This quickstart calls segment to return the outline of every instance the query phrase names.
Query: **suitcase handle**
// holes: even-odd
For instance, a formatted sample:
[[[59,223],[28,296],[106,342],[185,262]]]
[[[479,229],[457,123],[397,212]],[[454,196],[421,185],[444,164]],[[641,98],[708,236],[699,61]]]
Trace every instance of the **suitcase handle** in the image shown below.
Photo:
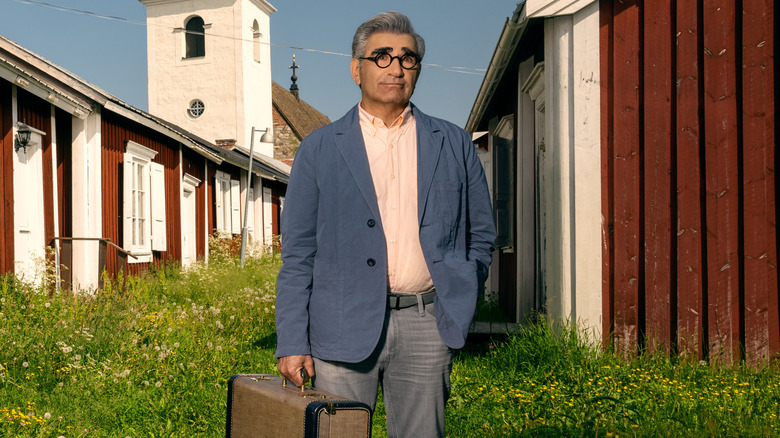
[[[310,378],[305,368],[300,368],[299,373],[303,380],[302,384],[300,388],[302,393],[305,392],[306,388],[306,382],[311,379]],[[283,377],[282,380],[282,387],[286,388],[287,386],[287,379]]]

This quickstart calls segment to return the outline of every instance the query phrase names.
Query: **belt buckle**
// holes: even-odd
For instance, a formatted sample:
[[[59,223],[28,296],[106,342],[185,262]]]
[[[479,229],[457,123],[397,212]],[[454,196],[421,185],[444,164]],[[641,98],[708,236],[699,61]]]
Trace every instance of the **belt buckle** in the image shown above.
[[[389,302],[389,306],[388,307],[392,310],[400,310],[401,308],[400,306],[402,297],[395,295],[388,295]]]

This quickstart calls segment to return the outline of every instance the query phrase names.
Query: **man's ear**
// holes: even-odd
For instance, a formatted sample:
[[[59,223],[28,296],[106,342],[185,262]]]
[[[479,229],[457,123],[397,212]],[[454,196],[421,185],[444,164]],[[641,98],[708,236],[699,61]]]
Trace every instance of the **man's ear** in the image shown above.
[[[352,78],[355,83],[359,86],[361,85],[359,71],[360,73],[360,62],[358,59],[352,58],[350,64],[350,69]]]

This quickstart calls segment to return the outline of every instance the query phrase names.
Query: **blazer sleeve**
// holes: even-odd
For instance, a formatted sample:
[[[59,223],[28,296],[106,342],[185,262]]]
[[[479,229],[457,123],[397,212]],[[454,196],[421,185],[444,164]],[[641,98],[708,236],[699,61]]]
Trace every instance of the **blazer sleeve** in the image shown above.
[[[480,288],[488,276],[488,267],[491,262],[496,232],[492,207],[488,187],[484,170],[473,143],[464,131],[463,144],[467,183],[467,243],[468,259],[477,261],[478,280]]]
[[[308,332],[309,313],[308,308],[312,287],[314,258],[317,251],[317,238],[316,234],[319,192],[317,183],[315,151],[314,145],[316,141],[311,134],[299,147],[293,165],[285,197],[285,204],[281,217],[281,256],[283,264],[277,278],[276,317],[277,346],[276,357],[311,354]]]

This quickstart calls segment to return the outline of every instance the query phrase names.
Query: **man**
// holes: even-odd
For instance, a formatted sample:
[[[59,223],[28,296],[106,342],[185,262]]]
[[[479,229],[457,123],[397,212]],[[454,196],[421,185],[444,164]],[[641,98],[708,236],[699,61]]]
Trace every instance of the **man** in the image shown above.
[[[312,133],[301,143],[294,161],[282,217],[282,267],[277,280],[277,355],[279,372],[297,386],[303,384],[302,369],[315,378],[316,388],[375,406],[378,388],[382,385],[389,437],[427,437],[444,435],[444,409],[450,390],[453,349],[463,347],[474,312],[478,293],[487,275],[495,232],[485,175],[468,134],[449,122],[427,116],[409,102],[420,73],[425,45],[405,15],[388,11],[371,18],[357,29],[352,45],[351,76],[361,90],[362,101],[339,120]]]

